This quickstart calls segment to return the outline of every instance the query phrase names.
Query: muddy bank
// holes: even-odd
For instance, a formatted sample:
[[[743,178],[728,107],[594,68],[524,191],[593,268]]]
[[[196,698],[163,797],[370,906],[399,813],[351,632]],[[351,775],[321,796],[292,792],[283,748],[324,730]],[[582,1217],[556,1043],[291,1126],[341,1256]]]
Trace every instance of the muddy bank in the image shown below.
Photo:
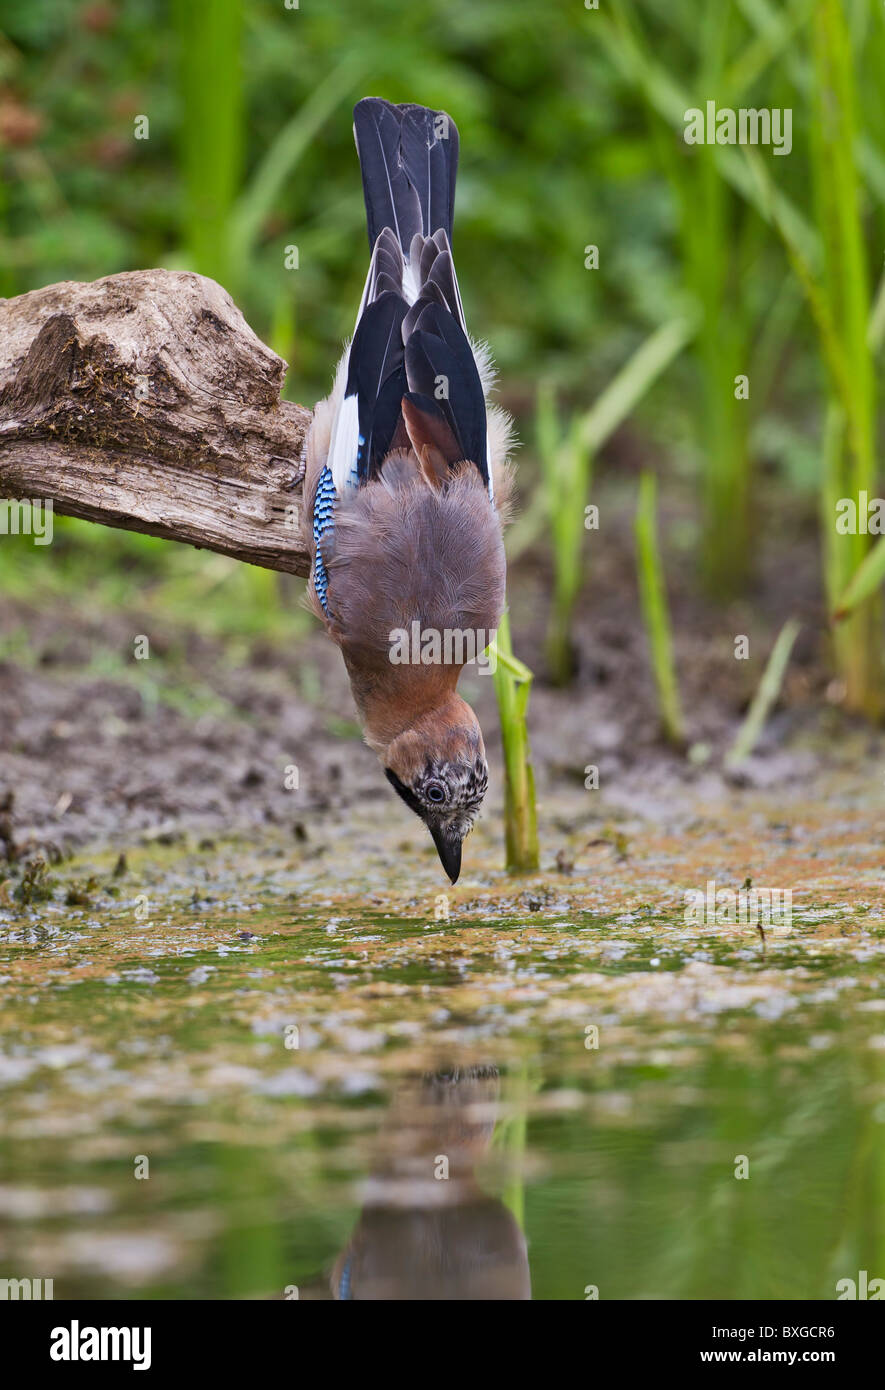
[[[373,755],[362,745],[342,664],[318,631],[232,641],[206,635],[198,622],[178,624],[147,606],[93,607],[91,596],[74,593],[49,603],[0,596],[0,785],[6,853],[22,856],[38,848],[54,857],[86,844],[125,845],[139,841],[279,828],[303,838],[319,815],[350,805],[375,807],[406,844],[418,842],[418,830],[386,787]],[[690,555],[679,544],[681,516],[670,517],[668,564],[678,671],[690,748],[674,753],[659,740],[655,696],[635,591],[630,515],[614,490],[606,527],[588,538],[588,578],[575,624],[575,682],[561,691],[545,683],[544,633],[551,577],[542,556],[529,553],[514,570],[511,601],[517,651],[538,674],[529,713],[539,792],[555,832],[557,792],[582,786],[587,766],[598,767],[601,796],[587,791],[587,820],[592,823],[601,803],[665,816],[676,786],[702,798],[740,794],[718,771],[781,623],[790,615],[804,622],[778,707],[741,781],[755,786],[812,787],[816,777],[835,767],[869,768],[882,752],[882,736],[842,717],[826,665],[826,632],[821,608],[813,538],[797,533],[758,556],[756,585],[750,599],[723,609],[699,600]],[[472,671],[461,687],[478,708],[488,741],[493,775],[488,815],[500,800],[500,763],[492,682]],[[735,636],[749,637],[749,660],[735,660]],[[149,638],[149,659],[134,657],[138,636]],[[298,789],[286,787],[287,769],[298,767]]]

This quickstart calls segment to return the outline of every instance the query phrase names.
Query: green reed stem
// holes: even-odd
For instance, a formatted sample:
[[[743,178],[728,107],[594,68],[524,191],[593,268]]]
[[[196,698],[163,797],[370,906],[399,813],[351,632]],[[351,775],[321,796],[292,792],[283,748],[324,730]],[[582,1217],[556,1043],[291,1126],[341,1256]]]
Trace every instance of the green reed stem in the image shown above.
[[[534,777],[526,719],[533,674],[513,654],[508,613],[501,618],[496,637],[488,650],[496,659],[494,678],[499,711],[505,770],[505,822],[506,868],[510,873],[532,873],[539,868],[539,849]]]
[[[678,746],[684,743],[683,719],[674,659],[669,612],[664,576],[657,539],[657,481],[653,473],[642,472],[635,526],[638,577],[642,610],[650,649],[657,693],[662,731],[669,742]]]

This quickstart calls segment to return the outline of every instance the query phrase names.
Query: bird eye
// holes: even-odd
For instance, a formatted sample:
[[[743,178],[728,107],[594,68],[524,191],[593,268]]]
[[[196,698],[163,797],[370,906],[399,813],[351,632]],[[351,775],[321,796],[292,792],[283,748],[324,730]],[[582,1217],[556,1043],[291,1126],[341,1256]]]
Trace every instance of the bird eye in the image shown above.
[[[430,781],[425,788],[427,798],[434,803],[439,804],[445,801],[446,797],[445,789],[439,781]]]

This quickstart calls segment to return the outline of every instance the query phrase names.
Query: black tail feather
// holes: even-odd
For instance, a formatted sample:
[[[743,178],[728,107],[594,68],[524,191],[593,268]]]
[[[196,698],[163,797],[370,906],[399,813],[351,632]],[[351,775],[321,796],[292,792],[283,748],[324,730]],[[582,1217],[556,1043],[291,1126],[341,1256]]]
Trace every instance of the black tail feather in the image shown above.
[[[397,236],[406,256],[416,232],[429,237],[442,228],[451,244],[459,144],[457,128],[447,114],[414,104],[397,106],[377,97],[360,100],[354,110],[354,131],[362,175],[370,248],[385,227],[391,228]]]

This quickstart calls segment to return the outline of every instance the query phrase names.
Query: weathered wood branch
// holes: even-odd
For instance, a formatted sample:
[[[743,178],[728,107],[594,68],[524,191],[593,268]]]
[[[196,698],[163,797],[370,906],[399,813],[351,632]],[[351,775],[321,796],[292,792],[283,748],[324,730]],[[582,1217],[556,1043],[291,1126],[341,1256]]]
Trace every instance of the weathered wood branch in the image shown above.
[[[300,535],[301,457],[311,412],[279,398],[287,365],[256,337],[227,293],[213,281],[197,275],[156,269],[114,275],[92,283],[65,282],[0,302],[0,498],[50,500],[58,513],[205,547],[260,566],[306,575],[310,564]]]

